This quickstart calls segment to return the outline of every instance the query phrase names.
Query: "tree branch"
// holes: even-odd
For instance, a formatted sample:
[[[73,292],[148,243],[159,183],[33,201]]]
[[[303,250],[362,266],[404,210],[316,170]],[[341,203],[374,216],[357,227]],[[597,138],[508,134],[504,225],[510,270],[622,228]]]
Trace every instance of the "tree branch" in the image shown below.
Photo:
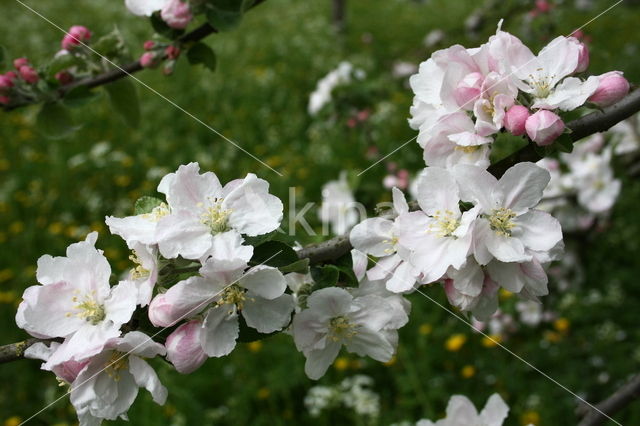
[[[608,416],[611,416],[629,404],[634,400],[640,397],[640,374],[635,376],[626,384],[608,398],[596,405],[597,408]],[[608,419],[601,413],[589,407],[586,407],[587,413],[583,419],[579,424],[579,426],[598,426],[604,424]]]
[[[24,358],[24,354],[25,350],[34,344],[40,342],[48,343],[53,341],[55,339],[45,339],[29,338],[25,340],[20,342],[5,345],[0,347],[0,364],[22,359]]]

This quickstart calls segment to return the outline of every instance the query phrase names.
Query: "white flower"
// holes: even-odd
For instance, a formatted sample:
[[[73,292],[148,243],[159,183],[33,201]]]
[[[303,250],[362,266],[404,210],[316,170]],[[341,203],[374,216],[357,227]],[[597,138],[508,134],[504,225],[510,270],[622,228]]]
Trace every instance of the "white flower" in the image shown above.
[[[113,288],[109,284],[111,269],[102,252],[94,248],[97,237],[95,232],[88,235],[85,241],[73,244],[68,247],[66,257],[43,256],[38,260],[37,279],[42,284],[29,287],[25,291],[16,316],[17,325],[36,337],[60,337],[67,338],[49,359],[47,366],[49,368],[66,361],[90,356],[100,352],[107,341],[120,335],[120,326],[129,321],[135,309],[137,298],[137,288],[133,282],[123,281]]]
[[[291,295],[285,294],[286,284],[283,274],[275,268],[262,265],[255,266],[245,272],[246,260],[240,259],[226,262],[212,258],[207,260],[200,270],[201,276],[194,276],[175,284],[166,292],[155,297],[149,308],[149,315],[153,325],[165,327],[170,326],[186,318],[191,318],[204,311],[204,319],[200,334],[200,343],[205,353],[213,358],[226,355],[234,349],[239,335],[239,314],[243,316],[247,325],[261,333],[267,334],[280,330],[289,323],[294,304]]]
[[[532,326],[536,326],[542,321],[543,317],[542,305],[540,303],[533,301],[520,301],[516,303],[516,310],[518,311],[520,319],[523,323]]]
[[[354,297],[344,289],[331,287],[319,290],[311,294],[307,300],[308,308],[294,316],[292,327],[292,331],[296,347],[306,356],[305,372],[309,378],[316,379],[322,377],[337,355],[342,345],[346,346],[347,350],[362,356],[367,355],[381,362],[389,361],[395,352],[394,344],[388,340],[388,325],[399,323],[406,315],[404,311],[398,309],[381,297],[373,295]]]
[[[467,397],[460,395],[455,395],[450,398],[446,411],[446,418],[439,420],[434,423],[428,420],[422,420],[418,423],[421,426],[501,426],[508,415],[509,408],[502,399],[499,394],[493,394],[488,400],[486,405],[479,414],[474,405]]]
[[[331,101],[331,92],[338,86],[350,83],[353,77],[360,79],[364,78],[364,72],[359,69],[355,69],[351,63],[344,61],[339,64],[337,68],[333,70],[320,80],[318,82],[314,91],[310,96],[308,107],[308,111],[310,115],[315,115],[327,104]]]
[[[399,244],[411,252],[409,262],[422,273],[421,282],[428,283],[438,280],[445,274],[450,266],[458,270],[465,264],[472,242],[471,227],[478,213],[478,207],[462,213],[459,206],[460,198],[458,185],[453,175],[445,169],[434,167],[429,167],[422,172],[418,178],[417,199],[422,211],[406,213],[398,217],[398,238]]]
[[[158,251],[156,246],[150,246],[137,242],[133,242],[131,246],[132,252],[130,258],[136,265],[130,272],[128,279],[136,284],[138,297],[137,304],[143,307],[149,304],[152,297],[154,288],[158,278]]]
[[[113,420],[120,418],[126,419],[126,413],[136,398],[139,388],[143,387],[151,393],[153,399],[157,404],[164,405],[167,397],[167,390],[160,382],[156,373],[144,359],[165,354],[165,347],[153,341],[145,334],[134,330],[120,338],[112,339],[101,353],[92,357],[71,385],[70,399],[78,414],[81,426],[99,425],[102,419]]]
[[[483,321],[489,318],[494,314],[498,307],[498,285],[490,276],[483,271],[474,259],[470,256],[464,266],[458,270],[450,267],[444,282],[444,287],[445,293],[450,303],[463,311],[467,311],[472,313],[474,317]]]
[[[322,203],[319,215],[321,221],[326,224],[330,224],[333,232],[338,235],[345,234],[358,220],[358,212],[353,194],[347,181],[346,173],[344,171],[340,176],[339,180],[327,182],[322,189]]]
[[[349,238],[357,253],[352,255],[354,262],[354,271],[360,279],[365,271],[356,272],[356,266],[363,264],[366,271],[367,255],[378,257],[376,264],[367,273],[368,278],[372,280],[384,280],[388,290],[396,292],[404,292],[412,290],[420,272],[404,259],[408,259],[410,253],[399,254],[398,251],[407,251],[398,244],[398,235],[397,216],[408,213],[409,209],[403,193],[398,188],[393,188],[393,215],[397,217],[393,220],[382,217],[370,218],[365,220],[354,227],[350,234]]]
[[[135,15],[140,16],[151,16],[155,11],[159,11],[171,0],[125,0],[125,5],[130,12]]]
[[[521,262],[533,260],[531,252],[549,252],[562,240],[562,233],[559,222],[547,213],[533,209],[541,199],[543,191],[550,179],[549,172],[534,164],[525,162],[517,164],[506,171],[499,181],[488,172],[477,167],[468,165],[459,165],[454,168],[454,173],[460,186],[462,200],[474,202],[479,210],[479,216],[475,223],[473,243],[474,254],[479,264],[486,265],[494,257],[503,262]]]

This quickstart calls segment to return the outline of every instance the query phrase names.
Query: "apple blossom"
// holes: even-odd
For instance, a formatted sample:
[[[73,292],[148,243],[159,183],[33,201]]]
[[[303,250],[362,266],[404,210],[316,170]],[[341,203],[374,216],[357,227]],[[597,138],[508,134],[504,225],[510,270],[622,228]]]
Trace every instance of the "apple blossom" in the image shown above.
[[[5,75],[0,75],[0,92],[6,93],[12,86],[13,88],[13,82],[10,78]]]
[[[597,77],[598,81],[598,85],[597,89],[587,100],[601,107],[609,106],[617,102],[626,96],[630,88],[629,82],[623,77],[623,73],[619,71],[611,71]]]
[[[331,92],[338,86],[350,83],[354,78],[359,79],[365,78],[362,70],[354,68],[352,64],[346,61],[342,61],[337,68],[328,73],[326,76],[319,80],[314,91],[310,96],[308,106],[308,111],[310,115],[315,115],[327,104],[331,101]]]
[[[27,58],[25,57],[20,57],[22,58],[18,58],[14,59],[13,64],[14,68],[17,70],[18,70],[23,66],[29,65],[29,62]]]
[[[138,290],[133,282],[123,281],[114,287],[110,287],[109,280],[111,269],[105,257],[94,247],[98,233],[90,233],[84,241],[70,245],[67,249],[67,257],[52,257],[44,254],[38,261],[37,278],[41,285],[32,286],[26,289],[16,315],[16,324],[33,336],[49,338],[58,337],[67,338],[49,359],[47,365],[51,367],[63,362],[90,356],[100,352],[108,340],[120,336],[120,326],[129,321],[135,308]]]
[[[525,128],[525,124],[527,120],[531,114],[527,108],[521,105],[512,105],[507,111],[504,118],[504,128],[512,134],[516,136],[521,136],[526,132]]]
[[[568,37],[570,41],[578,44],[580,49],[579,57],[578,58],[578,63],[575,72],[578,73],[586,71],[589,65],[590,59],[589,49],[588,49],[587,45],[581,42],[576,38],[572,37]]]
[[[160,62],[160,60],[155,52],[146,52],[141,55],[141,56],[139,60],[142,67],[145,68],[153,68],[157,66]]]
[[[166,22],[169,27],[177,29],[182,29],[186,28],[193,18],[190,8],[188,3],[181,0],[168,0],[163,5],[160,16]]]
[[[373,295],[354,297],[345,289],[330,287],[313,292],[307,299],[308,308],[294,316],[292,324],[292,332],[297,349],[303,352],[306,358],[305,373],[312,379],[320,379],[339,353],[341,346],[345,345],[347,350],[362,355],[367,355],[381,362],[389,361],[395,352],[395,344],[389,338],[390,324],[398,325],[407,314],[379,296]]]
[[[61,48],[68,51],[73,49],[78,46],[82,43],[89,41],[92,35],[88,28],[79,25],[75,25],[70,28],[63,38],[61,44]]]
[[[347,181],[346,172],[342,172],[338,180],[327,182],[322,189],[322,204],[319,213],[319,217],[322,222],[326,224],[330,224],[333,232],[337,235],[342,235],[349,231],[358,221],[358,212],[355,200],[351,189]]]
[[[564,132],[565,125],[561,118],[553,112],[546,110],[539,110],[527,118],[525,125],[526,132],[530,139],[540,146],[545,146],[550,144]]]
[[[70,83],[74,78],[72,74],[67,71],[61,71],[55,74],[55,78],[60,84],[64,85]]]
[[[159,11],[164,8],[166,4],[168,4],[170,0],[125,0],[125,5],[129,11],[135,15],[140,16],[151,16],[155,11]]]
[[[143,43],[143,49],[147,51],[153,50],[157,43],[152,40],[148,40]]]
[[[200,334],[203,328],[202,320],[193,320],[183,324],[179,327],[167,337],[165,344],[167,352],[167,359],[173,364],[177,371],[183,374],[188,374],[196,370],[205,362],[208,357],[202,348],[200,341]]]
[[[179,48],[177,46],[171,45],[165,49],[165,55],[166,53],[168,59],[173,60],[177,59],[181,52]]]
[[[26,82],[30,84],[34,84],[38,82],[39,80],[39,76],[37,71],[33,68],[31,66],[25,65],[26,66],[22,66],[19,70],[20,77]]]
[[[478,167],[469,165],[459,165],[453,168],[453,172],[459,184],[461,200],[475,203],[478,210],[478,217],[474,224],[473,249],[474,255],[479,264],[486,265],[494,257],[503,262],[521,262],[530,261],[533,257],[531,252],[550,252],[562,239],[562,233],[558,221],[547,213],[532,208],[537,205],[550,178],[549,173],[544,169],[532,163],[526,162],[514,165],[498,180],[488,172]]]
[[[509,408],[502,399],[498,393],[491,395],[482,411],[478,413],[474,405],[467,397],[460,395],[454,395],[450,399],[446,409],[446,418],[439,420],[435,423],[428,420],[422,420],[417,423],[420,426],[473,426],[477,425],[488,426],[501,426],[508,415]]]

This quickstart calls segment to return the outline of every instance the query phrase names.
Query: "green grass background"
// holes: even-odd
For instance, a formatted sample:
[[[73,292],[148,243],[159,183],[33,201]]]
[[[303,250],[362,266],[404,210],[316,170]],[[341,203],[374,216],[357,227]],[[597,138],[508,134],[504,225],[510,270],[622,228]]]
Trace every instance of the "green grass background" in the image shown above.
[[[26,337],[13,320],[22,290],[35,283],[35,264],[41,254],[63,255],[65,247],[92,230],[100,231],[99,244],[118,273],[130,267],[124,242],[108,235],[103,223],[104,215],[130,215],[133,201],[142,195],[153,195],[160,177],[185,162],[196,161],[225,181],[253,172],[270,181],[272,191],[286,201],[289,187],[296,187],[297,205],[319,200],[322,183],[337,178],[341,170],[363,170],[379,157],[365,155],[373,145],[384,155],[415,135],[406,122],[412,94],[402,81],[390,77],[391,65],[400,59],[418,64],[432,53],[421,42],[428,32],[439,27],[447,33],[443,47],[456,43],[471,47],[487,39],[502,16],[509,16],[503,28],[523,38],[535,51],[558,34],[568,34],[614,2],[595,0],[593,10],[578,11],[566,0],[548,17],[538,18],[527,30],[522,19],[533,2],[506,1],[488,13],[476,39],[465,35],[463,21],[480,1],[348,0],[347,34],[336,35],[330,25],[330,1],[270,0],[248,14],[237,30],[210,37],[206,42],[217,52],[218,68],[214,74],[180,60],[174,76],[168,78],[153,70],[136,76],[284,174],[280,177],[141,86],[142,125],[129,129],[104,98],[72,112],[81,128],[70,137],[56,142],[43,138],[34,127],[37,106],[0,116],[0,344]],[[523,327],[505,342],[509,348],[589,401],[600,401],[640,368],[640,334],[637,326],[640,295],[639,236],[640,183],[623,177],[623,191],[605,232],[592,232],[568,243],[580,247],[584,280],[573,280],[569,291],[560,292],[553,281],[544,306],[569,321],[569,329],[561,333],[548,323],[535,328]],[[512,409],[507,426],[533,421],[539,425],[575,424],[575,398],[501,349],[482,345],[482,338],[427,299],[414,294],[411,323],[402,329],[398,356],[390,366],[345,354],[319,383],[332,384],[358,372],[374,377],[382,406],[379,424],[441,416],[451,394],[467,394],[480,408],[491,393],[500,392]],[[197,373],[184,377],[157,359],[154,363],[170,393],[166,407],[157,407],[143,391],[129,413],[134,425],[295,424],[366,424],[366,420],[340,409],[312,419],[304,409],[303,398],[313,384],[303,373],[304,359],[287,335],[279,335],[254,345],[240,344],[229,357],[209,360]],[[635,3],[621,4],[583,29],[591,36],[592,74],[619,68],[633,83],[640,81],[637,26],[640,10]],[[368,82],[359,101],[373,109],[375,119],[354,129],[347,127],[345,114],[318,121],[306,113],[308,97],[319,79],[345,58],[367,71]],[[152,30],[145,20],[129,15],[121,1],[48,1],[28,3],[63,28],[82,23],[99,35],[118,27],[137,56]],[[16,418],[25,419],[64,393],[50,373],[39,371],[35,360],[0,365],[0,422],[15,424]],[[15,56],[28,56],[37,66],[57,51],[61,32],[13,0],[1,0],[0,42]],[[384,162],[362,175],[356,197],[371,206],[390,197],[380,184],[386,172]],[[33,419],[31,424],[74,424],[77,420],[66,397]],[[421,151],[413,142],[389,158],[415,172],[422,166]],[[617,417],[625,424],[640,423],[640,407],[628,408]],[[445,341],[458,333],[468,338],[459,351],[447,351]],[[475,374],[467,379],[460,374],[465,366],[474,366]],[[317,229],[321,228],[314,211],[306,217]],[[513,311],[514,298],[504,298],[505,311]],[[434,287],[429,293],[443,303],[442,291]],[[296,233],[302,244],[319,239]]]

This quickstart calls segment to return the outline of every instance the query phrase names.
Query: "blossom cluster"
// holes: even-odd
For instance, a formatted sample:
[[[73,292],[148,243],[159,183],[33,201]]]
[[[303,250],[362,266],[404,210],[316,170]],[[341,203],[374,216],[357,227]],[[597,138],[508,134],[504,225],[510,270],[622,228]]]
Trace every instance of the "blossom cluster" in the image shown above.
[[[373,378],[363,375],[354,375],[356,376],[346,378],[336,385],[332,386],[315,386],[308,390],[307,394],[304,399],[305,406],[312,417],[319,417],[323,411],[344,407],[353,411],[356,415],[365,417],[373,420],[378,417],[380,409],[380,396],[370,388],[373,386]]]
[[[417,141],[424,150],[424,159],[427,165],[448,168],[458,164],[470,164],[485,168],[489,167],[489,154],[496,135],[504,129],[516,136],[526,135],[539,146],[551,145],[565,130],[565,124],[559,114],[576,109],[588,103],[600,107],[611,105],[626,95],[629,90],[629,84],[619,71],[612,71],[599,76],[590,76],[585,79],[575,76],[586,71],[589,63],[588,47],[575,38],[560,36],[553,40],[536,55],[516,37],[498,28],[498,32],[480,47],[470,49],[457,45],[434,52],[431,57],[420,65],[419,72],[411,77],[410,84],[415,95],[409,122],[411,127],[419,131]]]
[[[330,72],[317,83],[315,90],[311,93],[308,106],[308,111],[310,115],[315,115],[327,104],[331,101],[331,96],[332,92],[336,87],[350,83],[354,79],[362,80],[365,76],[364,71],[354,67],[350,62],[344,61],[338,65],[338,67]]]

